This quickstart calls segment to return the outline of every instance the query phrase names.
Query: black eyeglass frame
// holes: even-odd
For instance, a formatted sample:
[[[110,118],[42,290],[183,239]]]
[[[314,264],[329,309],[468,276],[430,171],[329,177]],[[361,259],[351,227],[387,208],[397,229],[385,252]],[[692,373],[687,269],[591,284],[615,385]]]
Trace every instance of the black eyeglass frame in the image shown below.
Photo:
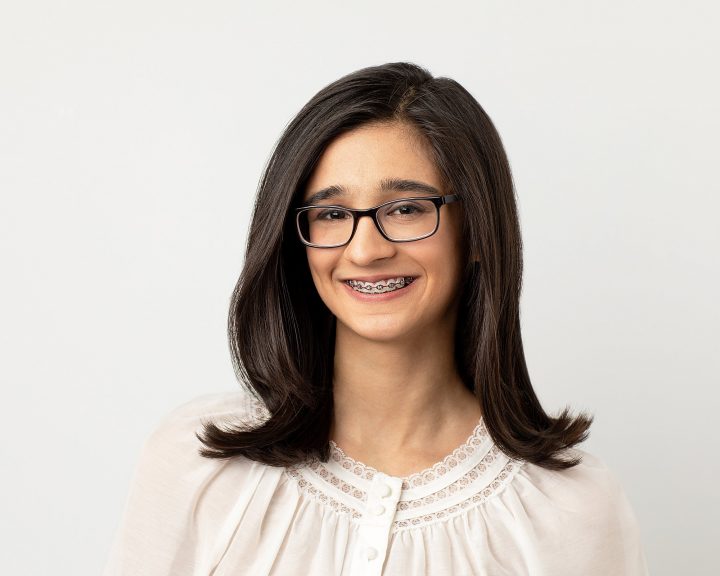
[[[310,247],[319,248],[335,248],[347,245],[354,237],[359,219],[365,216],[371,217],[376,227],[382,236],[389,241],[394,242],[411,242],[427,238],[436,233],[439,228],[440,222],[440,207],[445,204],[449,204],[463,199],[456,194],[448,194],[450,195],[412,197],[402,198],[391,200],[374,207],[366,209],[356,209],[335,205],[305,205],[295,208],[296,214],[296,228],[300,239],[303,244]],[[378,211],[386,205],[409,200],[428,200],[432,201],[436,208],[437,219],[435,228],[428,234],[412,239],[397,240],[389,237],[382,227],[377,215]],[[343,243],[331,245],[320,245],[309,242],[304,239],[301,231],[300,220],[301,213],[313,208],[321,208],[328,209],[333,208],[350,212],[353,218],[353,225],[351,233],[347,241]]]

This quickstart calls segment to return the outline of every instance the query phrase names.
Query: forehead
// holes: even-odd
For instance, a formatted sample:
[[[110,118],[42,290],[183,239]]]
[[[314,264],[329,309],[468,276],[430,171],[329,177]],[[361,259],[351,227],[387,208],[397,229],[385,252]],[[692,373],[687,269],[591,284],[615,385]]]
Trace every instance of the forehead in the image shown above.
[[[389,179],[414,181],[425,184],[438,190],[442,188],[439,172],[432,157],[429,146],[417,129],[406,124],[392,123],[364,125],[339,136],[328,145],[305,186],[303,200],[307,200],[319,190],[329,187],[337,187],[341,192],[336,195],[378,199],[384,191],[382,184]]]

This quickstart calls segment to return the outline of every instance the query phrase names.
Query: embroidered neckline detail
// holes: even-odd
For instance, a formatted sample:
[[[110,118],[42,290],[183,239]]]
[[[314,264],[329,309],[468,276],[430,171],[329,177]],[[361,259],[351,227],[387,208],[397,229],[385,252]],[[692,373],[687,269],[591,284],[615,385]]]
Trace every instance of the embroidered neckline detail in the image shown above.
[[[392,533],[420,527],[450,519],[489,500],[504,489],[523,465],[524,461],[509,459],[494,444],[478,463],[462,477],[451,484],[427,496],[414,500],[408,500],[402,496],[397,504],[396,511],[412,515],[392,521]],[[347,515],[354,521],[361,521],[367,500],[366,492],[336,477],[317,460],[313,460],[306,468],[301,465],[291,466],[285,469],[286,474],[296,481],[300,489],[309,493],[312,498],[329,507],[341,515]],[[440,502],[448,500],[458,494],[466,495],[461,501],[436,511],[429,511],[428,507]],[[326,489],[317,487],[305,478],[304,470],[312,470],[326,482]],[[505,465],[492,476],[486,477],[487,469],[499,458],[503,459]],[[332,496],[333,489],[352,497],[347,504]],[[486,480],[474,489],[469,489],[470,485],[483,476]]]
[[[482,416],[470,435],[463,444],[456,448],[440,461],[429,467],[422,470],[403,477],[402,489],[408,489],[426,484],[442,476],[472,455],[477,448],[482,444],[488,435]],[[336,462],[345,469],[362,478],[370,480],[381,471],[354,459],[343,451],[334,441],[330,439],[330,458]]]

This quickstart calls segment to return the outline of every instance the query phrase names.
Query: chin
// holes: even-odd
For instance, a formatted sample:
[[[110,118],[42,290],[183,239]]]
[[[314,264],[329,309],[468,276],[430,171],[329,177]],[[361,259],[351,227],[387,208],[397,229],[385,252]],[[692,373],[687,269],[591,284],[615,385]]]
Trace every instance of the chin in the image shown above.
[[[408,322],[397,321],[397,319],[369,318],[359,323],[356,317],[347,323],[338,318],[338,328],[341,323],[344,329],[364,339],[381,342],[390,342],[406,337],[412,330],[413,326]]]

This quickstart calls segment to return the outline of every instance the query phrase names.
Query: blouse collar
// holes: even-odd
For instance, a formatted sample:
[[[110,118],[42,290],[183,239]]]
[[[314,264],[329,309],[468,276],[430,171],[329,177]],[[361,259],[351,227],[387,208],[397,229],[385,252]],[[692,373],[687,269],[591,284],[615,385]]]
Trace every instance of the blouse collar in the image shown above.
[[[307,462],[286,468],[287,475],[295,479],[301,489],[321,504],[360,523],[374,522],[388,514],[392,531],[420,526],[454,516],[491,498],[507,484],[522,465],[521,461],[512,460],[494,444],[481,418],[466,441],[434,465],[405,477],[391,476],[350,457],[334,442],[330,441],[330,457],[326,463],[314,458]],[[378,519],[373,516],[378,510],[379,503],[385,512]]]

